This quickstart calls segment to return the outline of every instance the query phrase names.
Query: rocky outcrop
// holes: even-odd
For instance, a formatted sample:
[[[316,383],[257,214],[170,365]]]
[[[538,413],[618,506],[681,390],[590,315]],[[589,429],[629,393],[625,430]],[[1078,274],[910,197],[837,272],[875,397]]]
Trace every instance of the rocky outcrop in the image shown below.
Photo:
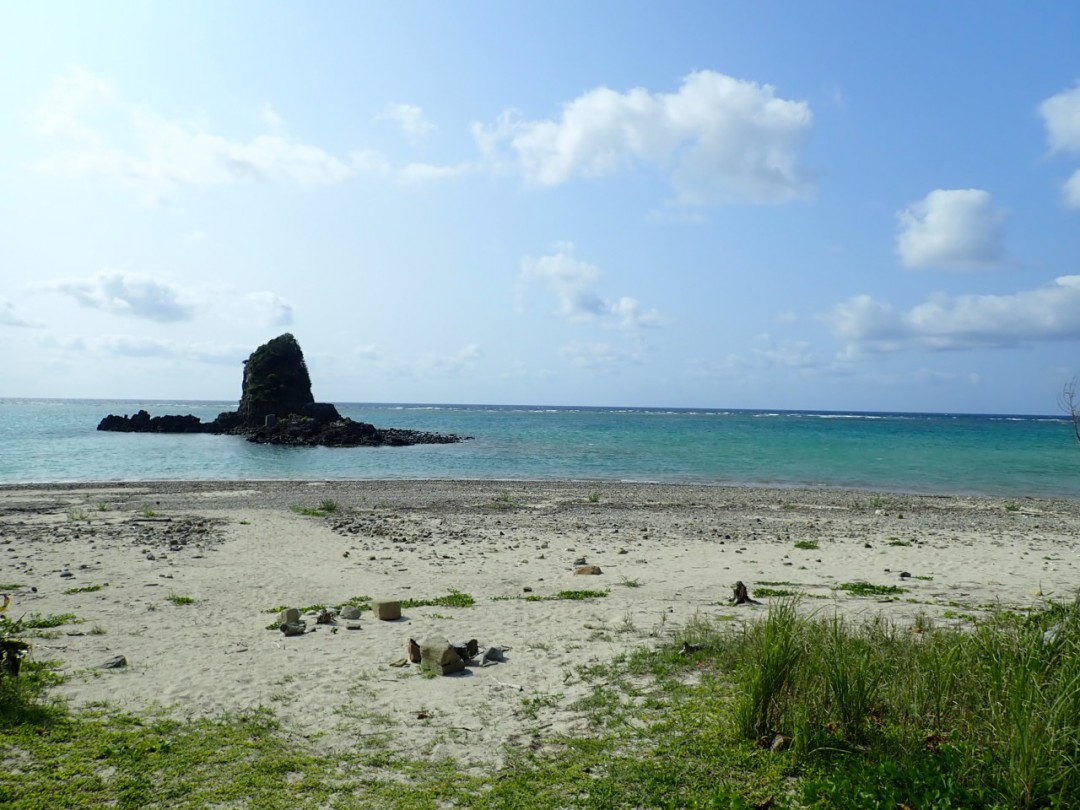
[[[252,442],[278,445],[343,447],[454,443],[469,437],[400,429],[379,429],[372,425],[342,417],[333,404],[314,402],[310,378],[300,346],[293,335],[286,333],[261,346],[245,360],[241,399],[237,411],[224,412],[211,422],[203,422],[193,415],[152,417],[144,409],[131,416],[107,415],[96,428],[105,431],[171,433],[208,433],[242,435]]]
[[[168,433],[196,433],[215,432],[210,430],[210,426],[193,415],[171,415],[152,417],[146,410],[140,410],[132,416],[122,416],[110,415],[101,420],[97,429],[104,431],[133,432]]]
[[[237,412],[242,426],[252,428],[264,425],[267,416],[285,417],[294,414],[305,415],[305,410],[314,405],[311,382],[301,348],[292,334],[286,333],[255,349],[245,362],[241,398]],[[340,418],[334,408],[333,417]]]

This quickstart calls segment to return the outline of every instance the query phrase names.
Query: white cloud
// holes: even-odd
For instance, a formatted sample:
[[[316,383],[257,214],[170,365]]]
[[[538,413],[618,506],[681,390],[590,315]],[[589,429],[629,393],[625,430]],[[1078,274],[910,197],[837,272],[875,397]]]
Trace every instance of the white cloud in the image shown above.
[[[682,203],[697,204],[718,201],[780,202],[799,196],[807,190],[807,180],[796,161],[796,146],[813,121],[808,103],[777,98],[773,87],[740,80],[710,70],[688,74],[676,93],[652,93],[641,87],[622,93],[601,86],[565,104],[559,120],[524,121],[511,112],[504,112],[491,128],[473,124],[473,134],[481,151],[498,166],[502,159],[499,150],[507,145],[528,182],[545,187],[558,186],[576,176],[596,177],[638,165],[650,165],[666,172]]]
[[[818,368],[821,364],[809,342],[798,340],[776,340],[768,336],[763,336],[760,340],[760,345],[754,349],[754,356],[760,365],[800,370],[808,370]]]
[[[869,296],[861,295],[839,304],[824,319],[830,326],[835,336],[849,342],[848,353],[896,351],[907,348],[942,350],[1011,347],[1038,342],[1080,339],[1080,275],[1058,277],[1052,284],[1007,295],[937,295],[905,312],[898,311],[889,304],[876,301]]]
[[[522,260],[522,280],[537,279],[545,283],[559,298],[558,314],[572,322],[599,321],[605,325],[615,327],[636,335],[643,328],[661,326],[665,321],[657,309],[643,310],[636,298],[622,297],[614,302],[605,301],[594,289],[604,274],[598,266],[578,259],[573,255],[574,247],[572,243],[563,243],[554,254],[537,258],[527,257]]]
[[[619,328],[635,333],[642,329],[661,326],[666,322],[657,309],[642,310],[637,300],[630,297],[622,297],[616,302],[610,305],[610,313],[619,319]]]
[[[1064,196],[1066,204],[1070,207],[1076,208],[1080,208],[1080,170],[1076,170],[1064,186]]]
[[[411,163],[398,170],[397,175],[399,180],[409,183],[422,183],[456,179],[476,171],[477,165],[469,163],[462,163],[450,165],[439,165],[423,163]]]
[[[570,363],[575,367],[598,371],[613,371],[629,365],[637,365],[643,363],[643,358],[640,352],[622,349],[605,342],[576,342],[560,347],[560,353],[569,359]]]
[[[480,347],[473,343],[465,346],[452,355],[440,357],[428,358],[422,362],[420,369],[424,376],[437,375],[441,376],[459,373],[472,366],[481,355]]]
[[[354,168],[360,173],[391,178],[401,183],[410,184],[419,184],[451,180],[459,178],[474,172],[481,168],[478,164],[466,162],[442,165],[418,162],[409,163],[399,169],[379,151],[370,149],[352,151],[349,157]]]
[[[100,145],[102,139],[100,133],[84,120],[93,115],[99,115],[102,111],[116,106],[116,91],[109,82],[77,66],[71,66],[66,74],[54,80],[38,108],[31,112],[30,121],[34,129],[41,134],[63,138],[90,146]]]
[[[67,142],[64,147],[38,163],[40,170],[77,177],[96,175],[114,177],[149,188],[156,196],[177,185],[210,186],[258,181],[295,183],[302,185],[328,185],[343,182],[353,174],[352,167],[316,146],[301,143],[275,133],[259,134],[246,141],[231,140],[202,131],[199,127],[165,118],[151,110],[121,101],[108,83],[80,68],[73,68],[55,83],[31,118],[38,132]],[[280,119],[269,105],[264,105],[263,118],[272,130],[280,127]],[[106,114],[113,116],[108,127],[99,119]],[[135,143],[128,149],[115,146],[114,142]]]
[[[61,280],[43,285],[44,289],[69,295],[84,306],[117,314],[126,315],[163,323],[190,319],[194,313],[194,305],[189,294],[174,285],[150,277],[113,271],[103,271],[88,279]]]
[[[1080,152],[1080,80],[1072,89],[1053,96],[1043,101],[1038,108],[1046,126],[1049,144],[1053,152]]]
[[[283,121],[272,105],[268,102],[264,102],[261,112],[260,118],[265,126],[272,131],[278,131],[283,125]]]
[[[1039,111],[1045,123],[1049,145],[1052,152],[1080,153],[1080,80],[1072,89],[1053,96],[1040,103]],[[1080,171],[1075,171],[1063,187],[1064,204],[1073,208],[1080,208]]]
[[[241,345],[169,340],[138,335],[120,334],[106,334],[88,338],[66,338],[56,341],[57,346],[67,351],[86,352],[101,356],[118,356],[138,358],[168,358],[235,367],[239,367],[250,354],[250,347]]]
[[[293,306],[286,300],[275,293],[267,291],[260,291],[245,295],[244,300],[246,307],[260,324],[276,327],[284,327],[293,324]]]
[[[92,339],[91,346],[94,350],[102,353],[132,357],[172,357],[178,354],[177,344],[172,341],[138,336],[120,335],[106,335]]]
[[[897,238],[897,249],[902,263],[908,267],[937,267],[960,270],[999,266],[1006,258],[1002,225],[1005,215],[1004,211],[993,206],[990,193],[979,189],[940,190],[931,191],[923,200],[912,204],[898,215],[900,229]]]
[[[522,260],[522,277],[541,279],[557,294],[560,304],[558,313],[572,321],[589,320],[607,311],[608,307],[592,289],[602,276],[602,270],[597,266],[573,257],[573,244],[566,244],[555,254],[534,259],[528,256]]]
[[[27,328],[39,328],[40,325],[27,320],[18,315],[15,309],[14,303],[5,299],[0,299],[0,325]]]
[[[357,359],[369,362],[376,362],[383,360],[383,353],[380,347],[376,344],[368,344],[356,348],[353,353]]]
[[[427,135],[436,129],[436,126],[425,118],[422,108],[411,104],[396,103],[388,105],[378,118],[392,121],[398,125],[406,136],[411,140],[417,140]]]
[[[349,158],[354,168],[362,173],[385,176],[393,174],[394,170],[392,165],[383,154],[376,150],[370,149],[359,149],[350,152]]]

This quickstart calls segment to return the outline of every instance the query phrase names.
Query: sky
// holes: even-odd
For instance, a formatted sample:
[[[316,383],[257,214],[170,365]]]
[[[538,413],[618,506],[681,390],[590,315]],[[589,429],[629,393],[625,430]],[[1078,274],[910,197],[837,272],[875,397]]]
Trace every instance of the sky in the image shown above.
[[[76,2],[0,0],[0,397],[238,400],[244,359],[260,344],[287,331],[302,345],[319,401],[1023,413],[1058,414],[1061,389],[1080,370],[1080,4],[1064,2],[769,2],[306,2]]]

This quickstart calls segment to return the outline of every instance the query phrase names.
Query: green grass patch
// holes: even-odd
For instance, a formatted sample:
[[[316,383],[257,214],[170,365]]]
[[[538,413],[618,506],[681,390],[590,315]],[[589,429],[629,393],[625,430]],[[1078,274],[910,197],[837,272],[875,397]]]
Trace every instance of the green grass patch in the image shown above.
[[[44,615],[36,613],[32,613],[18,620],[18,623],[22,629],[33,630],[50,629],[77,622],[78,620],[75,614],[70,613]]]
[[[899,595],[908,591],[900,586],[887,585],[878,585],[865,582],[852,582],[840,584],[837,589],[858,597]]]
[[[801,592],[799,591],[786,588],[760,587],[755,587],[750,594],[754,597],[767,598],[778,598],[799,596]]]
[[[401,602],[402,609],[431,606],[446,607],[472,607],[475,603],[475,599],[469,594],[453,590],[445,596],[427,599],[406,599]]]
[[[888,537],[886,543],[890,546],[904,547],[912,545],[912,542],[896,537]]]
[[[799,540],[794,543],[794,547],[801,550],[818,550],[819,546],[818,542],[814,540]]]
[[[702,808],[791,810],[933,808],[1069,808],[1080,793],[1080,749],[1076,729],[1080,695],[1080,604],[1058,605],[1025,615],[995,612],[965,628],[895,625],[881,618],[859,621],[797,613],[794,601],[779,601],[761,619],[742,622],[693,619],[667,642],[568,672],[568,682],[585,682],[585,697],[565,709],[561,693],[524,696],[517,711],[538,722],[547,709],[581,712],[585,731],[553,736],[537,729],[536,745],[512,745],[503,752],[503,766],[461,768],[449,760],[430,761],[390,749],[385,728],[358,734],[356,744],[327,755],[320,742],[282,731],[268,709],[183,722],[154,713],[132,715],[106,711],[70,713],[45,699],[46,671],[36,663],[23,678],[0,678],[0,805],[15,809],[104,807],[371,808],[430,810],[443,807],[543,810],[621,808]],[[1050,642],[1042,634],[1055,624],[1059,628]]]
[[[95,584],[91,585],[70,588],[63,591],[63,595],[72,595],[82,593],[89,593],[101,591],[107,584]]]
[[[564,590],[552,595],[540,595],[532,594],[519,597],[499,597],[500,600],[520,599],[529,602],[564,601],[580,601],[597,598],[602,598],[609,595],[609,591],[589,590],[583,589],[581,590]]]
[[[195,603],[196,599],[190,596],[174,594],[170,594],[167,598],[168,601],[177,606],[190,605]]]

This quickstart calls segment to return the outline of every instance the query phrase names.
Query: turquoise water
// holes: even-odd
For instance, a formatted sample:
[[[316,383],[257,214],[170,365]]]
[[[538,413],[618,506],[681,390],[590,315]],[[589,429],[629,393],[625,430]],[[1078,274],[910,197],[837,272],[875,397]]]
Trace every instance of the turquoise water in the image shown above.
[[[235,402],[164,402],[0,399],[0,483],[221,479],[462,479],[643,481],[772,486],[820,486],[944,494],[1080,497],[1080,453],[1067,420],[1057,417],[579,408],[338,404],[341,414],[382,427],[400,427],[471,435],[475,439],[459,444],[388,448],[285,448],[255,445],[230,436],[98,433],[96,423],[108,413],[131,414],[143,407],[153,415],[191,413],[206,420],[237,406]]]

